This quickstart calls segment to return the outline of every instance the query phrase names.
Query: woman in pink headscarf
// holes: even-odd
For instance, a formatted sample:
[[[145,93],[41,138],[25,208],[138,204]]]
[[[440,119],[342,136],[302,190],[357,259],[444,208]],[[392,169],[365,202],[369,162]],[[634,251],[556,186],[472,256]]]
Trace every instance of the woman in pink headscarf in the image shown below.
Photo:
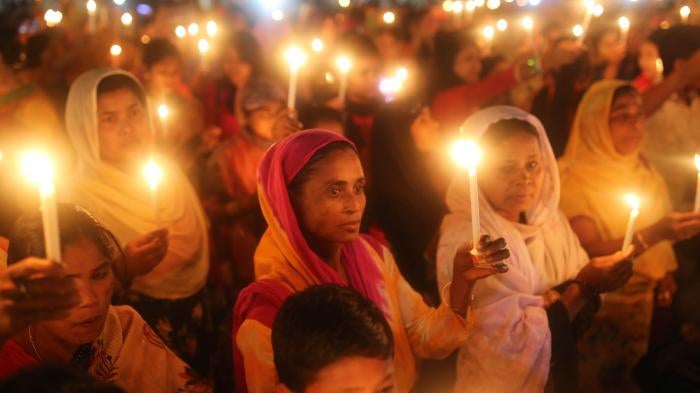
[[[470,254],[471,244],[465,244],[454,258],[455,278],[442,289],[446,302],[436,309],[430,308],[402,277],[389,251],[371,237],[358,233],[365,205],[364,174],[354,145],[342,136],[324,130],[307,130],[286,138],[269,149],[258,169],[258,195],[268,228],[260,242],[254,258],[257,281],[241,293],[235,308],[233,340],[237,385],[244,392],[274,392],[277,382],[270,339],[270,328],[280,304],[288,295],[314,285],[331,283],[349,286],[377,304],[387,318],[394,336],[395,348],[396,386],[398,392],[409,392],[415,381],[417,357],[445,357],[466,340],[470,330],[467,316],[473,285],[476,280],[507,269],[495,267],[509,254],[502,239],[492,241],[485,237],[480,244],[484,260],[495,265],[490,268],[475,268]]]

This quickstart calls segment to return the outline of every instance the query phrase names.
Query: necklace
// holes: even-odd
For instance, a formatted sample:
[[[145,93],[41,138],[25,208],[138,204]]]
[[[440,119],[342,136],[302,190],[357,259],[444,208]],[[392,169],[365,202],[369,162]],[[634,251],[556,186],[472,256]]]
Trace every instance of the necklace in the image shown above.
[[[33,337],[31,324],[28,328],[28,334],[30,343],[35,354],[40,361],[42,361],[43,360],[38,350],[37,344],[36,343]]]

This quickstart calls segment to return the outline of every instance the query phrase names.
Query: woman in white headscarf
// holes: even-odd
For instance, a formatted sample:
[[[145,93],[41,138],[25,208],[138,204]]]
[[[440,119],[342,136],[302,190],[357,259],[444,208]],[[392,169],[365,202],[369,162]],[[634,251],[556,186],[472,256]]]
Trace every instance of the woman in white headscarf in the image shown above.
[[[171,348],[190,364],[200,369],[205,367],[206,355],[201,346],[204,336],[204,299],[203,290],[209,269],[209,256],[207,226],[198,198],[187,179],[174,164],[169,163],[164,157],[154,157],[163,166],[164,178],[157,190],[158,204],[153,203],[150,191],[142,173],[145,163],[151,156],[152,124],[143,88],[132,75],[123,71],[108,69],[96,69],[82,74],[72,85],[68,97],[66,113],[67,130],[76,155],[77,165],[69,195],[70,201],[84,207],[114,233],[125,250],[125,293],[122,300],[136,308]]]
[[[576,337],[584,315],[594,312],[598,301],[598,294],[621,286],[631,274],[631,265],[626,259],[630,251],[590,261],[564,216],[559,210],[559,179],[556,161],[543,126],[535,117],[514,107],[498,106],[480,111],[468,118],[462,127],[463,136],[476,140],[484,151],[485,160],[479,168],[481,235],[503,236],[509,245],[511,256],[506,262],[509,267],[508,273],[490,277],[478,283],[474,291],[475,332],[459,351],[456,392],[540,392],[547,388],[563,392],[576,391]],[[438,252],[438,280],[441,286],[450,281],[453,273],[449,263],[462,241],[471,238],[471,217],[467,175],[456,176],[448,191],[447,202],[450,212],[443,221]]]

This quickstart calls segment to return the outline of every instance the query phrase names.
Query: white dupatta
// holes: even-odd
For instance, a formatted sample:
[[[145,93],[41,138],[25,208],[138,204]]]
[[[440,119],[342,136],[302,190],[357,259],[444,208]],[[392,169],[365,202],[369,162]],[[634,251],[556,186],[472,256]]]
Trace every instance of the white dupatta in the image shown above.
[[[506,262],[510,268],[507,273],[494,275],[478,282],[475,287],[472,309],[475,327],[468,341],[460,350],[457,368],[456,392],[542,392],[547,382],[551,356],[551,335],[542,295],[554,286],[574,277],[589,259],[559,208],[559,178],[557,164],[543,126],[537,118],[517,108],[505,106],[497,106],[480,111],[468,118],[462,127],[465,136],[478,140],[494,122],[507,119],[519,119],[529,122],[537,129],[543,158],[544,180],[539,199],[534,207],[525,213],[528,224],[513,223],[495,212],[484,195],[480,193],[481,233],[504,238],[512,255]],[[437,275],[440,286],[452,280],[452,262],[458,247],[471,237],[468,179],[465,174],[459,174],[448,188],[447,203],[450,212],[443,220],[438,251]]]

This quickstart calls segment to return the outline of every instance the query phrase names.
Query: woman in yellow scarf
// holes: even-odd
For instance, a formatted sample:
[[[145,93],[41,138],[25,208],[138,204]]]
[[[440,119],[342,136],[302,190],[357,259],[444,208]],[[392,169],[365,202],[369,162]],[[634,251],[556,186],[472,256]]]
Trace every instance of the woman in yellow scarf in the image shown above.
[[[641,97],[630,84],[620,81],[602,81],[593,85],[584,96],[579,106],[565,153],[559,163],[561,175],[561,206],[583,246],[591,257],[609,254],[621,248],[630,210],[624,203],[625,193],[633,193],[640,198],[641,207],[633,239],[635,250],[634,275],[623,288],[606,296],[592,326],[580,344],[581,356],[581,376],[584,383],[584,391],[602,391],[611,389],[627,391],[635,387],[630,371],[647,349],[654,299],[654,290],[658,287],[658,305],[668,306],[676,289],[672,274],[678,264],[672,246],[674,242],[694,236],[700,229],[700,213],[672,213],[668,191],[663,179],[640,153],[644,130],[644,116]]]

